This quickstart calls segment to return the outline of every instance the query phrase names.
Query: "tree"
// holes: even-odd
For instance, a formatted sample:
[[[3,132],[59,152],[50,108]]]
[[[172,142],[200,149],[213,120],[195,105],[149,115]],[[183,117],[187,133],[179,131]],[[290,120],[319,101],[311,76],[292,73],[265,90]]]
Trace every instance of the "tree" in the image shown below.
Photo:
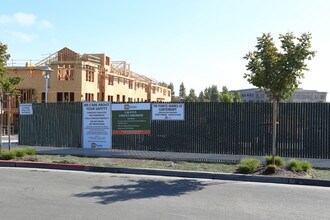
[[[204,102],[205,100],[203,91],[202,90],[199,94],[198,98],[198,102]]]
[[[278,37],[281,43],[281,48],[280,50],[276,47],[273,39],[270,33],[264,33],[262,36],[257,38],[256,50],[248,53],[243,57],[249,62],[246,66],[249,72],[244,75],[244,78],[247,78],[248,82],[266,92],[269,97],[273,100],[272,141],[272,150],[273,164],[275,163],[274,158],[276,154],[276,124],[278,111],[277,106],[279,101],[290,98],[293,92],[297,89],[301,79],[304,75],[304,71],[308,71],[306,61],[314,57],[316,52],[311,49],[311,33],[303,33],[300,37],[296,38],[293,33],[287,33]]]
[[[174,85],[171,81],[170,83],[167,87],[171,90],[171,97],[173,98],[175,96]]]
[[[195,90],[193,89],[191,89],[188,96],[186,97],[185,101],[190,102],[197,102],[198,100],[197,95],[196,97]]]
[[[185,99],[186,97],[186,90],[184,85],[183,82],[180,84],[179,93],[179,98],[181,99]]]
[[[3,44],[0,41],[0,103],[1,107],[0,109],[2,109],[2,100],[3,94],[7,94],[10,96],[16,95],[18,91],[15,87],[21,80],[21,78],[19,77],[8,77],[8,73],[6,68],[6,64],[10,57],[10,54],[7,53],[7,45]],[[2,117],[0,112],[0,128],[2,127]],[[0,139],[0,153],[2,150],[2,139]],[[0,129],[0,136],[2,137],[2,129]]]
[[[206,88],[204,90],[204,102],[209,102],[210,100],[210,87]]]
[[[233,93],[229,92],[227,87],[225,86],[223,86],[222,89],[222,91],[220,95],[219,96],[219,101],[222,102],[234,102],[234,97]]]
[[[210,100],[210,102],[219,102],[219,93],[218,89],[216,85],[212,85],[209,90]]]
[[[230,92],[226,86],[223,86],[222,89],[222,91],[219,98],[220,100],[220,102],[243,102],[243,100],[241,96],[240,97],[240,93],[236,92]]]
[[[242,103],[243,101],[243,100],[239,92],[235,92],[233,93],[234,97],[234,102],[237,102]]]

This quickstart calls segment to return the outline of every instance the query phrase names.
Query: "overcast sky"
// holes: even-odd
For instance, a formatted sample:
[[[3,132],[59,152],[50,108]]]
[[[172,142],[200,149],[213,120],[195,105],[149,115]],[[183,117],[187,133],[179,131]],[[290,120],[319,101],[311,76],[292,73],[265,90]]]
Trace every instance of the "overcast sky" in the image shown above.
[[[305,89],[314,89],[330,93],[328,64],[330,47],[330,0],[278,0],[274,1],[256,0],[117,0],[97,0],[93,1],[81,0],[62,1],[58,0],[31,0],[27,1],[17,0],[0,0],[0,41],[8,45],[13,65],[21,65],[27,61],[36,62],[66,46],[80,54],[87,53],[106,53],[114,60],[124,60],[130,63],[132,71],[151,77],[159,81],[173,82],[177,95],[180,83],[184,82],[188,94],[191,88],[195,89],[197,94],[206,87],[217,85],[220,91],[222,86],[226,86],[231,90],[242,89],[254,87],[243,78],[246,62],[242,57],[248,52],[254,49],[257,37],[269,32],[276,38],[281,34],[292,32],[298,36],[305,32],[312,32],[312,48],[317,51],[316,57],[309,62],[310,71],[306,73],[301,87]]]

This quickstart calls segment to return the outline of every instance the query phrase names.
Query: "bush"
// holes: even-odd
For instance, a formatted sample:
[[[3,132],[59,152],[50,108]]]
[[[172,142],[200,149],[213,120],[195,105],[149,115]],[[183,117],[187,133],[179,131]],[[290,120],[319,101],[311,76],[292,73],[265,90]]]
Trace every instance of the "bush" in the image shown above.
[[[306,172],[312,169],[312,165],[307,161],[301,161],[293,159],[289,161],[287,168],[293,172],[297,172],[306,171]]]
[[[268,164],[264,172],[266,174],[274,174],[277,168],[277,166],[275,165],[270,164],[269,166]]]
[[[24,148],[25,154],[28,155],[36,155],[36,150],[32,148]]]
[[[24,149],[22,148],[18,148],[11,151],[14,151],[16,153],[16,157],[22,157],[26,155],[26,153]]]
[[[256,159],[252,158],[246,158],[248,159],[243,159],[241,160],[239,165],[238,168],[238,172],[248,174],[248,173],[252,173],[256,171],[256,170],[259,166],[260,165],[260,161]]]
[[[313,167],[311,163],[307,161],[300,161],[302,169],[302,170],[306,172],[313,169]]]
[[[275,165],[279,167],[283,167],[285,166],[285,162],[283,158],[278,156],[275,156]],[[271,165],[272,163],[272,156],[265,156],[265,159],[266,165]]]
[[[16,152],[14,151],[9,150],[5,150],[1,152],[1,159],[6,160],[10,160],[15,158],[16,156]]]

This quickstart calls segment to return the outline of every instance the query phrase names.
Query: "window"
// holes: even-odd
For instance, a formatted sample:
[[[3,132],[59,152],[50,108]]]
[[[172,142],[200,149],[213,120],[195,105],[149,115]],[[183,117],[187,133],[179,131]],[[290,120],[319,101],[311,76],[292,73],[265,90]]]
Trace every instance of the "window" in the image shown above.
[[[94,80],[95,68],[91,66],[87,65],[85,66],[86,72],[86,81],[93,82],[94,82]]]
[[[63,93],[62,92],[58,92],[57,95],[57,102],[62,102],[63,100]]]
[[[125,102],[126,100],[126,98],[124,94],[122,97],[122,102]]]
[[[129,89],[133,89],[133,80],[129,80]]]
[[[42,92],[41,95],[41,103],[45,103],[46,96],[45,98],[45,92]]]
[[[120,96],[121,95],[117,94],[117,100],[115,101],[120,102]]]
[[[74,93],[72,92],[70,92],[70,98],[69,96],[70,100],[70,101],[74,102]]]
[[[139,102],[139,98],[137,98],[137,102]]]
[[[85,93],[85,101],[94,101],[94,94],[90,93]]]
[[[73,102],[74,100],[74,92],[57,92],[57,102],[61,102],[65,101],[66,102],[70,102],[68,101]]]
[[[110,59],[107,55],[106,58],[106,65],[108,65],[109,67],[110,63]]]
[[[33,101],[34,95],[34,90],[32,89],[21,89],[20,92],[20,102],[23,103],[28,103]]]
[[[113,102],[113,96],[108,95],[108,101]]]
[[[152,87],[153,93],[154,95],[156,92],[156,88],[154,87]]]
[[[58,80],[68,81],[69,80],[74,80],[74,65],[72,64],[62,64],[58,65]]]
[[[169,90],[168,92],[168,97],[172,96],[171,95],[171,92]]]
[[[114,85],[114,77],[112,76],[108,76],[108,85]]]

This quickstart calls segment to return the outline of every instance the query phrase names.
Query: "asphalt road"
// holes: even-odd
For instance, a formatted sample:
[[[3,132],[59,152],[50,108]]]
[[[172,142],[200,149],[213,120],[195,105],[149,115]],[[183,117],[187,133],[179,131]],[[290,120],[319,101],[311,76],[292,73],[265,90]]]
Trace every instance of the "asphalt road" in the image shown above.
[[[112,219],[194,219],[309,219],[330,219],[330,188],[305,186],[239,182],[160,177],[99,173],[84,172],[18,168],[0,168],[0,219]]]

